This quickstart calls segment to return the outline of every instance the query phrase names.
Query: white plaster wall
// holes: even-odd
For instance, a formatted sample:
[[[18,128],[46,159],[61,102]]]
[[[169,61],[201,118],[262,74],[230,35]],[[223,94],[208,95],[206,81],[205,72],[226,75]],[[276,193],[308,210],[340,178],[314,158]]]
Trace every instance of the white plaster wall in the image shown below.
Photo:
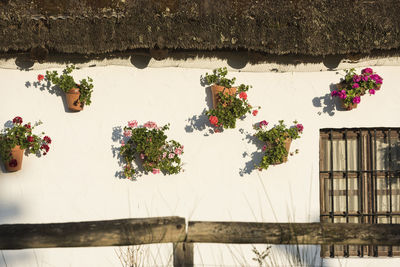
[[[211,69],[167,68],[147,68],[142,70],[124,66],[105,66],[76,70],[74,76],[79,79],[88,76],[93,77],[95,86],[91,105],[78,113],[65,112],[62,97],[35,88],[32,84],[43,70],[27,71],[0,69],[0,126],[17,115],[28,121],[42,120],[44,124],[38,127],[53,139],[50,154],[39,159],[32,155],[24,158],[23,169],[15,173],[0,173],[0,223],[43,223],[178,215],[193,220],[281,222],[319,222],[319,129],[327,127],[400,127],[398,77],[400,67],[374,67],[384,79],[383,89],[374,96],[364,96],[358,108],[350,112],[336,111],[329,98],[329,84],[338,82],[343,72],[303,72],[271,73],[231,72],[239,82],[254,85],[248,95],[250,104],[263,106],[256,117],[250,115],[243,121],[239,121],[236,129],[210,135],[206,119],[200,115],[211,103],[209,89],[200,85],[200,76]],[[134,118],[141,124],[151,119],[161,125],[170,123],[169,138],[177,140],[186,147],[183,157],[185,172],[174,176],[151,175],[139,177],[137,181],[116,178],[115,173],[121,170],[112,152],[112,146],[119,146],[112,138],[114,127],[123,126]],[[295,118],[305,126],[302,138],[294,141],[290,150],[300,149],[300,153],[290,158],[288,163],[276,166],[262,172],[256,171],[249,173],[245,167],[253,164],[250,155],[258,149],[247,136],[253,134],[252,124],[264,119],[272,125],[283,119],[289,126]],[[114,248],[76,248],[72,249],[40,249],[2,252],[1,266],[120,266]],[[217,245],[197,244],[195,251],[195,260],[198,265],[240,265],[226,245]],[[351,266],[365,266],[383,259],[341,260],[325,260],[328,265],[347,264]],[[252,265],[251,246],[241,246],[243,257]],[[158,251],[168,255],[172,246],[162,246]],[[399,259],[386,259],[386,264],[400,265]],[[311,253],[318,253],[319,246],[309,246]],[[167,255],[157,264],[168,265]]]

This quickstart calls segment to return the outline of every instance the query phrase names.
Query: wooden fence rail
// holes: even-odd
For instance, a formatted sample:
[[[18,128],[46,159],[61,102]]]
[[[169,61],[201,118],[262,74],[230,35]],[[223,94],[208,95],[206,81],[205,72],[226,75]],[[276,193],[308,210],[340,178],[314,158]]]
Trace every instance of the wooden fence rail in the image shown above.
[[[185,241],[186,231],[185,218],[177,217],[160,217],[158,218],[132,219],[128,219],[101,221],[96,221],[61,223],[39,224],[12,224],[0,225],[0,249],[15,249],[38,248],[65,247],[85,247],[135,245],[157,243],[172,243]]]
[[[157,243],[174,243],[174,266],[193,266],[193,243],[226,243],[249,244],[263,243],[267,244],[322,245],[342,244],[355,245],[400,245],[400,224],[391,224],[317,223],[263,223],[241,222],[203,222],[189,221],[187,229],[185,218],[179,217],[158,217],[156,218],[133,219],[43,224],[12,224],[0,225],[0,249],[17,249],[63,247],[87,247],[135,245]]]

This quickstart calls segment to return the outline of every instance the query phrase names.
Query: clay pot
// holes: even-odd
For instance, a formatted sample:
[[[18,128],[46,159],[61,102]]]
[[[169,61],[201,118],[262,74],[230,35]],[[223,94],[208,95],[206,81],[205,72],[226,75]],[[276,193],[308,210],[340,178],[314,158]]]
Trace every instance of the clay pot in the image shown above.
[[[357,105],[357,103],[352,103],[348,106],[346,106],[343,99],[341,99],[341,105],[342,109],[344,109],[348,111],[352,110],[353,109],[357,108],[358,103]]]
[[[74,111],[81,111],[83,108],[83,104],[79,101],[80,93],[78,88],[72,88],[66,93],[66,97],[67,103],[69,110]]]
[[[22,163],[24,150],[19,147],[21,146],[15,146],[15,147],[11,149],[11,158],[10,160],[5,162],[5,167],[8,172],[14,172],[20,170],[22,166]],[[12,161],[16,160],[16,166],[10,166],[10,162],[14,162]]]
[[[236,87],[229,88],[222,86],[213,84],[211,87],[212,92],[213,106],[214,110],[216,108],[219,100],[218,94],[221,92],[226,93],[230,95],[234,95],[236,93],[237,89]]]
[[[287,138],[286,140],[285,138],[284,144],[285,148],[289,155],[289,153],[292,140],[291,138]],[[284,163],[288,161],[288,156],[285,156],[282,161],[283,162],[277,162],[273,165],[276,165]]]

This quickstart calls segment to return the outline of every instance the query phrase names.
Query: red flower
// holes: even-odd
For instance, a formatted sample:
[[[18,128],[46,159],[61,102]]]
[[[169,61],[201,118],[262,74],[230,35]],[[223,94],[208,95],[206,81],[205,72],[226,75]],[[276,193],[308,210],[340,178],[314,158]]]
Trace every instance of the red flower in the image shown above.
[[[38,76],[38,80],[39,82],[44,79],[44,75],[40,74]]]
[[[16,167],[17,165],[17,160],[15,159],[13,159],[9,161],[9,166],[12,167]]]
[[[253,110],[252,115],[255,116],[258,114],[258,110]]]
[[[43,141],[47,143],[47,144],[51,144],[51,138],[47,136],[44,136]]]
[[[34,137],[32,136],[28,136],[27,139],[27,141],[31,143],[32,142],[34,142]]]
[[[22,124],[23,121],[21,117],[18,116],[14,118],[13,121],[14,124]]]
[[[46,155],[46,154],[49,150],[50,149],[48,145],[46,144],[44,144],[39,148],[45,150],[46,153],[43,154]]]
[[[28,129],[32,128],[31,127],[31,125],[29,124],[25,124],[24,127]]]
[[[218,122],[218,118],[215,116],[210,116],[209,119],[210,123],[215,126],[217,126]]]
[[[246,92],[241,92],[239,95],[240,98],[246,100],[247,99],[247,95]]]

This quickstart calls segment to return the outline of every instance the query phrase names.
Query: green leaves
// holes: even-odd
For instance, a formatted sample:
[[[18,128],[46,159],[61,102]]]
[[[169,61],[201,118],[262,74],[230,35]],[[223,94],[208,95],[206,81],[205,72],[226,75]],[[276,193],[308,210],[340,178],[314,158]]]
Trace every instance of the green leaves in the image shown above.
[[[71,75],[70,75],[76,66],[72,65],[67,67],[63,70],[63,74],[59,76],[57,71],[46,71],[45,79],[53,84],[57,85],[62,91],[66,93],[73,88],[78,88],[80,93],[80,97],[79,98],[80,102],[86,105],[91,105],[91,95],[93,87],[92,81],[93,82],[92,78],[88,77],[79,81],[79,84],[76,83]]]
[[[214,69],[212,74],[210,74],[206,73],[205,77],[204,77],[208,84],[213,84],[220,85],[225,87],[230,88],[232,87],[236,79],[237,78],[233,78],[231,79],[225,78],[228,72],[226,67],[221,68],[215,69]]]

